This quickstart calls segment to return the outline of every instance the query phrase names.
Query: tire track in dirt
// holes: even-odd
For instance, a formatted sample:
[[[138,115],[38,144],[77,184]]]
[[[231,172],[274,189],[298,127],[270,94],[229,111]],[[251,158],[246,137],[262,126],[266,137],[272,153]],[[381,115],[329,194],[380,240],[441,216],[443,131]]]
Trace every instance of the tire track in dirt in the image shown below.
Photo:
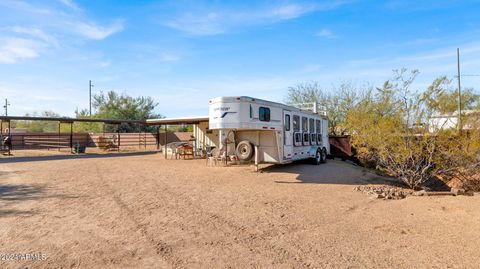
[[[226,239],[215,243],[223,245],[232,245],[241,246],[246,253],[255,251],[266,258],[279,265],[290,263],[296,267],[308,268],[312,265],[304,261],[299,253],[295,254],[292,250],[272,244],[266,240],[273,237],[262,230],[260,234],[250,232],[248,227],[239,224],[216,213],[206,210],[194,203],[192,199],[185,194],[175,191],[165,180],[161,180],[160,177],[138,175],[143,183],[150,183],[154,185],[156,190],[161,190],[161,192],[155,191],[155,204],[162,204],[157,206],[166,210],[175,213],[173,215],[178,218],[175,225],[183,231],[191,231],[191,226],[183,224],[185,219],[190,219],[193,223],[197,223],[204,227],[207,226],[214,236],[220,234]],[[151,236],[148,231],[148,226],[139,222],[135,216],[138,212],[145,211],[144,207],[133,210],[117,195],[111,185],[106,182],[100,172],[99,168],[95,165],[96,171],[102,181],[117,205],[125,211],[129,220],[133,222],[135,226],[156,250],[157,254],[161,254],[165,261],[175,267],[187,267],[188,262],[174,254],[172,246],[158,239]],[[208,242],[189,242],[189,244],[194,244],[201,248]],[[168,217],[173,217],[170,213]],[[228,238],[232,238],[230,243]],[[170,177],[176,175],[167,175]],[[158,181],[162,181],[160,185]],[[184,210],[186,207],[188,211]]]
[[[141,234],[154,250],[156,254],[160,255],[163,260],[174,267],[183,267],[184,262],[173,254],[172,249],[168,244],[152,237],[147,231],[147,226],[137,221],[135,217],[135,212],[129,208],[129,206],[119,197],[121,196],[115,194],[115,191],[109,183],[104,178],[97,164],[95,162],[93,165],[95,169],[96,174],[99,180],[104,184],[100,185],[105,189],[106,189],[108,194],[112,197],[113,201],[117,204],[120,209],[126,213],[125,217],[133,223],[134,229],[140,231]]]
[[[182,193],[174,191],[166,181],[160,179],[154,180],[141,176],[144,182],[148,180],[158,187],[157,189],[162,189],[161,195],[155,196],[164,200],[164,204],[168,204],[168,201],[174,201],[175,206],[167,207],[171,210],[175,211],[175,215],[181,216],[181,219],[192,219],[197,223],[201,223],[204,227],[209,226],[211,231],[217,234],[221,233],[225,239],[234,236],[233,243],[242,245],[246,252],[256,250],[263,255],[266,250],[275,255],[264,255],[270,257],[275,257],[273,261],[276,263],[283,264],[286,262],[294,263],[296,267],[310,268],[311,264],[304,261],[302,257],[293,253],[291,250],[271,244],[267,241],[269,236],[265,235],[265,232],[259,235],[254,233],[248,232],[248,227],[239,224],[216,213],[211,212],[202,208],[195,204],[193,200],[188,196]],[[186,230],[191,229],[180,221],[177,224]],[[187,208],[191,211],[188,212],[178,209],[181,208]],[[163,189],[160,187],[157,181],[161,181]],[[254,243],[261,243],[259,246]]]

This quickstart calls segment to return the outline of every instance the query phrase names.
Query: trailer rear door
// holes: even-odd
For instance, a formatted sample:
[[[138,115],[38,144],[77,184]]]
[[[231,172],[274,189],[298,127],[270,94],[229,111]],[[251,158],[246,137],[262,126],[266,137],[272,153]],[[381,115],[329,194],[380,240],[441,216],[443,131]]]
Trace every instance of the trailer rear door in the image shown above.
[[[284,136],[284,140],[283,138],[284,143],[283,148],[284,159],[290,159],[292,158],[293,146],[293,134],[292,121],[291,116],[292,118],[291,112],[289,111],[284,110],[283,124]]]

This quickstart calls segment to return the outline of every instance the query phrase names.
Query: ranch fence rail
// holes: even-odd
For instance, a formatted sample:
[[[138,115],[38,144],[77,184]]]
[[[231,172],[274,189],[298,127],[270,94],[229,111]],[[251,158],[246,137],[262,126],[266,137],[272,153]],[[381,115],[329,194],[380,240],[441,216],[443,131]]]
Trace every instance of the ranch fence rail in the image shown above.
[[[72,136],[68,133],[11,133],[12,145],[12,149],[16,150],[23,149],[69,149],[78,146],[82,147],[99,148],[112,147],[118,149],[134,149],[134,148],[151,150],[160,149],[165,145],[165,140],[169,143],[173,142],[188,141],[192,134],[189,132],[167,132],[167,138],[164,132],[158,133],[153,133],[143,132],[141,133],[72,133]],[[331,156],[344,159],[351,159],[355,157],[355,153],[350,140],[350,136],[330,136],[329,141],[331,149]]]
[[[10,133],[12,144],[11,149],[53,149],[72,148],[77,146],[84,147],[96,147],[101,148],[110,147],[119,148],[159,149],[165,145],[165,141],[172,142],[178,142],[188,140],[191,134],[187,132],[167,132],[166,138],[164,133],[153,133],[144,132],[140,133],[75,133],[71,134],[67,133]]]

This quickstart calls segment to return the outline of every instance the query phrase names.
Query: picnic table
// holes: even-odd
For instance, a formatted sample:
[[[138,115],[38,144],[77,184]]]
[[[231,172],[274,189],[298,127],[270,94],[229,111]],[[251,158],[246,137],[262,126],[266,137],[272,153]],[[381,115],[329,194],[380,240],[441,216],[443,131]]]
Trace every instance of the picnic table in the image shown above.
[[[176,157],[185,159],[188,157],[194,158],[194,153],[193,146],[189,145],[190,144],[187,144],[180,146],[176,148],[176,153],[175,151]]]

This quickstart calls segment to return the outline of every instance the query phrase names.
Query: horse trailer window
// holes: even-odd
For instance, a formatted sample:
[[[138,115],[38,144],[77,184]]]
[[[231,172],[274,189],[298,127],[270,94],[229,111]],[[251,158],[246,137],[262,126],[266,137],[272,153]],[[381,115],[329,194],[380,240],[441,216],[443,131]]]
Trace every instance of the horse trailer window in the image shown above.
[[[300,130],[300,117],[297,115],[293,115],[293,128],[294,132],[299,132]]]
[[[290,115],[285,115],[285,119],[284,124],[285,131],[290,131]]]
[[[309,119],[309,127],[310,133],[314,133],[315,132],[315,128],[314,130],[315,126],[314,127],[315,120],[313,119]]]
[[[320,120],[316,120],[316,131],[317,133],[321,133]]]
[[[259,110],[259,120],[262,121],[266,121],[266,122],[270,121],[270,109],[266,107],[260,107]]]
[[[310,136],[308,133],[304,133],[303,136],[303,141],[305,145],[308,145]]]
[[[306,117],[302,117],[302,131],[304,132],[308,132],[308,119]]]
[[[295,139],[295,143],[298,144],[296,143],[300,143],[302,142],[302,138],[301,133],[295,133],[294,137]]]

